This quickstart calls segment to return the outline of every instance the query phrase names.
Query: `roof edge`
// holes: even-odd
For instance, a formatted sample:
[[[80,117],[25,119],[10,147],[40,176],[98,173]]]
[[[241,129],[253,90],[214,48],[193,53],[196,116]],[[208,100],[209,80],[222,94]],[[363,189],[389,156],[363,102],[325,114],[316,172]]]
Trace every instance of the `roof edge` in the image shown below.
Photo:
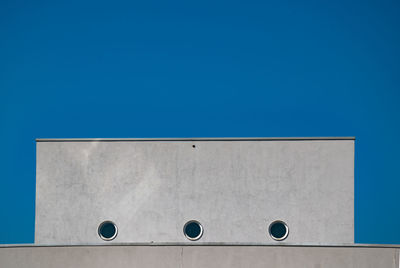
[[[355,137],[194,137],[192,138],[37,138],[35,142],[88,142],[93,141],[110,142],[133,141],[297,141],[320,140],[355,140]]]

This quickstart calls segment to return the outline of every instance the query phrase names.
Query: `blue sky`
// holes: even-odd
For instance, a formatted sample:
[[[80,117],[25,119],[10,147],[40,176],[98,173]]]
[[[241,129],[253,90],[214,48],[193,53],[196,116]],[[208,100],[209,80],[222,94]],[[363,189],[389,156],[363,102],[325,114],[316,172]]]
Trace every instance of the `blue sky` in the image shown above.
[[[400,181],[399,161],[400,83],[400,3],[396,1],[192,1],[16,1],[2,0],[0,4],[0,136],[2,143],[0,154],[0,243],[32,243],[34,238],[35,184],[35,138],[116,137],[226,137],[356,136],[355,208],[355,238],[358,243],[400,243],[400,216],[398,212]]]

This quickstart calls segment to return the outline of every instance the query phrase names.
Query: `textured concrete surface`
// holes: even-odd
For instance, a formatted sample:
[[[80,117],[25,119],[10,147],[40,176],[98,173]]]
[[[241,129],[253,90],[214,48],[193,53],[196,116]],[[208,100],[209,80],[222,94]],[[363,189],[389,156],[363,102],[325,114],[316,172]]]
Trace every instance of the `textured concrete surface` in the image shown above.
[[[192,219],[200,221],[204,228],[204,236],[196,244],[211,242],[224,243],[293,244],[313,245],[352,244],[354,240],[354,140],[265,140],[129,141],[57,141],[37,143],[37,175],[35,244],[61,245],[139,242],[168,242],[177,243],[188,242],[181,231],[185,222]],[[278,218],[288,224],[290,231],[288,238],[282,242],[273,241],[268,234],[268,224]],[[98,225],[105,220],[112,220],[118,225],[118,237],[110,242],[101,241],[97,233]]]
[[[33,247],[11,248],[0,248],[0,267],[9,268],[73,268],[77,267],[86,268],[100,268],[104,267],[123,268],[139,267],[143,268],[150,267],[197,268],[201,267],[214,268],[237,268],[241,267],[288,268],[399,268],[398,259],[399,249],[393,248],[358,248],[352,247],[348,248],[332,247],[285,247],[263,246],[96,246],[85,246],[81,247]]]

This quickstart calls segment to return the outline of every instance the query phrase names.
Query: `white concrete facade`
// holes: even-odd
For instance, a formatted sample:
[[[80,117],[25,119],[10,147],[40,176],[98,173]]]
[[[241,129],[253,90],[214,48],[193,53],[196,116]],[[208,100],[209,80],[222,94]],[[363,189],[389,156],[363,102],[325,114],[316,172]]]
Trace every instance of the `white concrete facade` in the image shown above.
[[[86,245],[132,243],[193,243],[197,244],[216,243],[250,243],[262,245],[352,245],[354,241],[354,138],[261,139],[203,139],[123,140],[39,140],[37,144],[37,177],[35,245]],[[190,219],[198,220],[204,226],[204,233],[200,240],[193,242],[188,241],[183,234],[183,225]],[[289,236],[283,241],[274,241],[268,234],[268,225],[275,220],[283,220],[289,226]],[[103,220],[112,220],[118,226],[118,235],[113,241],[104,241],[98,237],[97,228]]]

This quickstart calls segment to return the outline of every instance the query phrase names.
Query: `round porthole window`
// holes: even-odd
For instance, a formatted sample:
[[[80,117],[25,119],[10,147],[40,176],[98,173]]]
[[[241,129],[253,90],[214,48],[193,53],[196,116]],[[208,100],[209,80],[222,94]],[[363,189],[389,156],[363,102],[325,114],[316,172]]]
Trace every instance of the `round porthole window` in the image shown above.
[[[114,239],[117,235],[118,231],[117,226],[111,221],[105,221],[101,223],[98,228],[98,233],[101,239],[108,241],[110,241]]]
[[[199,240],[202,237],[203,233],[203,228],[201,224],[198,221],[194,220],[190,220],[192,221],[188,221],[184,226],[183,231],[186,238],[193,241]]]
[[[286,223],[282,221],[278,220],[273,222],[269,225],[269,233],[270,235],[274,240],[281,241],[287,238],[287,237],[289,233],[289,229]]]

